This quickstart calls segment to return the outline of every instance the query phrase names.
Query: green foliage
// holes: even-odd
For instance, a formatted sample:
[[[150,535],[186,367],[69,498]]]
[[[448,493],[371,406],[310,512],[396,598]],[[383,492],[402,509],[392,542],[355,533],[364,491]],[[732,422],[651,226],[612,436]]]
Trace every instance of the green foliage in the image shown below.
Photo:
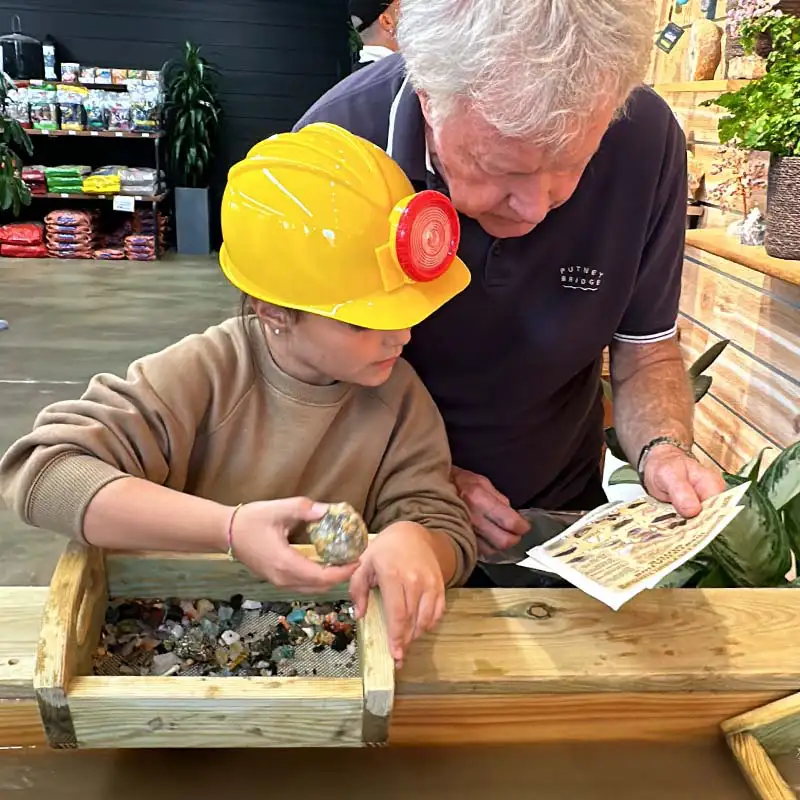
[[[169,164],[176,185],[194,188],[207,186],[217,138],[220,129],[221,111],[214,84],[214,76],[220,73],[200,55],[200,47],[186,41],[182,58],[171,60],[164,68],[165,91],[166,95],[165,111]]]
[[[18,216],[23,206],[28,206],[31,202],[31,192],[27,185],[22,181],[21,174],[23,163],[19,150],[30,156],[34,153],[31,141],[27,133],[18,122],[10,118],[4,113],[0,113],[0,210],[5,211],[11,209],[14,216]],[[12,88],[4,74],[0,74],[0,107],[5,108],[8,91]]]
[[[785,15],[768,15],[744,20],[740,29],[742,45],[751,53],[760,34],[771,38],[772,48],[767,58],[767,71],[764,76],[749,83],[737,91],[724,93],[720,97],[700,104],[708,106],[717,104],[729,113],[719,121],[718,128],[720,142],[735,142],[739,147],[750,150],[768,151],[778,156],[800,156],[800,17]]]

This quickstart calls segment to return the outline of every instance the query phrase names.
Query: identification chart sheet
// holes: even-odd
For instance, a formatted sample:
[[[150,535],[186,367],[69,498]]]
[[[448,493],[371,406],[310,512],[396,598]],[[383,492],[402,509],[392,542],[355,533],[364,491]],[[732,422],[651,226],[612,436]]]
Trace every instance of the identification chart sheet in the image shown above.
[[[701,514],[692,519],[684,519],[671,505],[646,497],[627,502],[612,503],[588,514],[553,539],[528,551],[528,558],[519,562],[519,566],[554,573],[615,610],[643,590],[652,588],[665,576],[705,548],[744,508],[739,504],[750,484],[746,483],[705,501]]]

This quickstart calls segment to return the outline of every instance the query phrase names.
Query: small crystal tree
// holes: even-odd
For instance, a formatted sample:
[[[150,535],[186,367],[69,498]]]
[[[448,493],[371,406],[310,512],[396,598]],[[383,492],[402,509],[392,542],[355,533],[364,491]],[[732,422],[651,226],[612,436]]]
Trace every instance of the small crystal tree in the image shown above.
[[[752,151],[741,148],[737,141],[730,141],[720,146],[718,158],[713,162],[709,170],[709,175],[727,175],[724,179],[707,187],[707,194],[710,199],[718,204],[724,212],[740,206],[745,217],[752,208],[752,199],[754,190],[766,189],[767,180],[767,166],[764,160],[756,158]]]

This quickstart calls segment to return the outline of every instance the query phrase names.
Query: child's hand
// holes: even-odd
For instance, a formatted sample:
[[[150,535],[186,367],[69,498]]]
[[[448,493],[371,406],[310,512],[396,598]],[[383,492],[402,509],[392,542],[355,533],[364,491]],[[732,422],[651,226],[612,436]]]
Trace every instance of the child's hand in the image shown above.
[[[381,592],[391,653],[398,668],[402,667],[405,652],[412,641],[435,626],[443,614],[445,606],[445,588],[441,568],[431,544],[430,535],[423,527],[414,523],[400,522],[390,526],[372,540],[361,558],[361,565],[352,577],[350,590],[359,619],[366,612],[370,588],[377,586]]]
[[[232,542],[235,557],[257,575],[266,579],[276,586],[305,594],[327,591],[336,585],[348,582],[359,566],[358,562],[343,566],[324,566],[305,557],[292,548],[288,541],[292,529],[299,523],[317,521],[327,512],[327,506],[302,497],[286,499],[249,503],[240,508],[233,521]]]

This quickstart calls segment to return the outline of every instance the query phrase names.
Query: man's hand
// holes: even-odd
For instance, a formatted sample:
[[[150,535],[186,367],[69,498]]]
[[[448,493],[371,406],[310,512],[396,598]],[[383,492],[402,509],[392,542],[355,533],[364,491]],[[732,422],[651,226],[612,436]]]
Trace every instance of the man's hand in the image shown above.
[[[481,556],[490,556],[497,552],[506,550],[518,544],[522,536],[529,531],[530,526],[511,506],[509,499],[499,492],[486,477],[453,466],[451,475],[461,498],[467,505],[472,523],[478,538],[478,548]]]
[[[718,470],[703,466],[678,448],[668,444],[656,446],[645,458],[643,470],[644,482],[647,491],[655,498],[672,504],[679,513],[685,517],[693,517],[700,513],[703,501],[724,491],[726,487],[722,474]]]

